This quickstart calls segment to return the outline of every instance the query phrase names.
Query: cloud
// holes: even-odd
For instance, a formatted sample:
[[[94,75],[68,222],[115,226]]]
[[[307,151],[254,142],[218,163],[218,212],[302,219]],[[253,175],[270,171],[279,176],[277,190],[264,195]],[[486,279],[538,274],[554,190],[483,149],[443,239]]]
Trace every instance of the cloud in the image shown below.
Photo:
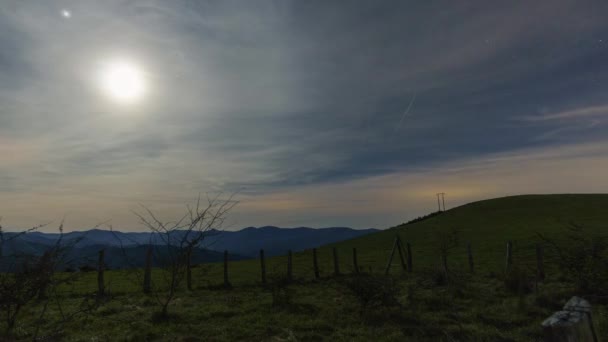
[[[363,194],[376,194],[372,186],[359,188],[357,183],[399,174],[405,182],[432,182],[407,176],[437,165],[452,165],[532,148],[548,150],[604,141],[604,89],[600,86],[608,77],[604,66],[607,49],[599,41],[606,29],[606,3],[587,8],[576,1],[517,1],[500,5],[479,1],[457,4],[447,1],[427,3],[353,1],[346,6],[320,1],[264,1],[253,3],[238,1],[65,1],[26,2],[13,0],[1,6],[0,16],[0,207],[18,211],[14,203],[36,203],[62,216],[62,206],[87,205],[81,217],[101,217],[140,201],[166,202],[167,211],[176,210],[200,191],[239,191],[248,200],[252,222],[283,220],[273,214],[272,205],[288,216],[288,208],[303,208],[293,222],[343,221],[345,225],[368,221],[352,218],[348,208],[335,208],[335,215],[312,199],[330,195],[321,190],[349,185]],[[99,92],[95,77],[99,64],[117,54],[140,62],[150,80],[149,98],[138,106],[127,108],[109,103]],[[384,209],[360,202],[348,204],[370,217],[389,216]],[[65,7],[73,13],[68,20],[60,14]],[[320,189],[309,196],[306,189]]]
[[[411,172],[398,172],[340,183],[305,187],[257,197],[240,196],[242,201],[237,211],[239,222],[257,222],[262,225],[268,212],[272,212],[275,222],[286,225],[339,225],[347,216],[353,226],[360,228],[371,227],[386,228],[436,209],[435,193],[445,191],[448,208],[483,199],[528,193],[593,193],[604,192],[608,184],[602,172],[608,165],[608,142],[602,141],[588,144],[550,148],[535,148],[492,155],[454,162],[440,163]]]
[[[571,110],[561,111],[561,112],[545,114],[533,116],[527,116],[522,118],[523,121],[534,122],[577,119],[585,119],[591,117],[599,117],[608,115],[608,105],[599,105],[597,106],[584,107]]]

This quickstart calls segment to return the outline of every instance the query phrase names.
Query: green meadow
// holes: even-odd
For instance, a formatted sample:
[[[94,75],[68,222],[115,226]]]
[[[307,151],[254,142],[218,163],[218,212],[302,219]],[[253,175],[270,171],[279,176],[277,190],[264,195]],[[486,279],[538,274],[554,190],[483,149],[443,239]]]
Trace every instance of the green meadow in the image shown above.
[[[261,282],[260,260],[229,262],[228,271],[231,288],[223,287],[223,263],[195,265],[192,270],[194,287],[190,292],[183,285],[169,307],[169,317],[159,317],[155,293],[146,295],[142,291],[142,275],[140,270],[110,270],[105,272],[106,296],[92,309],[70,317],[70,313],[77,311],[84,297],[96,302],[97,276],[95,272],[83,273],[50,295],[51,300],[28,305],[20,316],[13,335],[4,339],[31,340],[38,326],[42,327],[37,335],[50,340],[83,341],[140,341],[155,340],[178,341],[370,341],[533,341],[541,338],[540,323],[573,295],[587,296],[594,308],[594,323],[600,335],[608,335],[608,308],[606,299],[591,293],[581,293],[574,282],[562,268],[558,256],[551,243],[568,246],[574,226],[582,227],[580,232],[590,240],[605,235],[608,221],[608,195],[528,195],[494,199],[467,204],[415,223],[400,225],[368,236],[321,247],[317,250],[320,278],[315,280],[311,250],[293,254],[293,282],[284,284],[288,258],[284,256],[266,259],[267,285]],[[412,272],[402,270],[397,252],[386,277],[385,270],[396,237],[411,246]],[[536,280],[536,247],[540,242],[544,247],[545,281]],[[163,270],[153,269],[153,287],[162,295]],[[506,243],[512,241],[512,268],[517,272],[506,272]],[[469,243],[473,249],[474,273],[469,268],[466,247]],[[334,275],[333,248],[338,252],[340,275]],[[357,250],[359,271],[357,275],[353,266],[353,247]],[[442,245],[449,271],[446,276],[441,263]],[[521,286],[512,287],[514,276]],[[42,310],[46,310],[42,320],[38,319]]]

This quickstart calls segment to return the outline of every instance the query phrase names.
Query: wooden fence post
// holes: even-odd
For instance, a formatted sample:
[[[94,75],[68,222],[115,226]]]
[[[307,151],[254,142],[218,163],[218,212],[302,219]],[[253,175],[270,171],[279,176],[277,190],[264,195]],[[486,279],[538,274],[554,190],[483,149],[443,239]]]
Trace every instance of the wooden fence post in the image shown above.
[[[353,248],[353,261],[354,273],[357,274],[359,273],[359,269],[357,257],[357,252],[356,248]]]
[[[192,289],[192,285],[191,266],[191,258],[192,248],[189,248],[186,255],[186,268],[187,288],[190,292]]]
[[[392,250],[385,270],[385,275],[388,275],[389,273],[391,264],[394,257],[395,252],[398,246],[398,238],[395,238]]]
[[[449,270],[447,262],[447,251],[442,251],[441,254],[441,258],[442,270],[444,274],[447,283],[448,282],[449,283],[450,276],[449,275]]]
[[[335,247],[331,250],[333,251],[334,269],[334,273],[335,275],[339,275],[340,273],[338,259],[337,250]]]
[[[104,257],[105,252],[103,249],[99,251],[98,268],[98,296],[101,297],[105,295],[104,276],[104,268],[105,270]]]
[[[231,285],[228,278],[228,252],[226,249],[224,252],[224,286],[227,288],[231,287]]]
[[[410,243],[406,243],[407,249],[407,269],[409,273],[413,272],[412,255]]]
[[[292,252],[290,249],[288,252],[288,257],[287,262],[288,260],[287,269],[287,279],[290,283],[293,279],[292,266]]]
[[[469,268],[471,273],[474,273],[474,261],[473,256],[471,243],[469,241],[467,244],[467,249]]]
[[[403,253],[404,253],[403,248],[401,241],[401,240],[398,236],[397,238],[397,248],[400,260],[401,266],[403,271],[406,271],[407,269],[404,256]]]
[[[313,263],[315,279],[320,279],[319,270],[317,258],[317,249],[315,248],[313,248]]]
[[[506,272],[509,272],[511,268],[512,262],[512,242],[510,241],[507,242],[506,261]]]
[[[261,273],[261,276],[262,284],[266,284],[266,270],[264,254],[264,250],[262,248],[260,251]]]
[[[536,246],[537,269],[537,279],[541,281],[545,279],[544,265],[543,260],[543,247],[539,242]]]
[[[149,246],[146,253],[145,266],[144,274],[143,287],[143,292],[148,295],[151,291],[151,272],[152,252],[152,248],[153,247]]]

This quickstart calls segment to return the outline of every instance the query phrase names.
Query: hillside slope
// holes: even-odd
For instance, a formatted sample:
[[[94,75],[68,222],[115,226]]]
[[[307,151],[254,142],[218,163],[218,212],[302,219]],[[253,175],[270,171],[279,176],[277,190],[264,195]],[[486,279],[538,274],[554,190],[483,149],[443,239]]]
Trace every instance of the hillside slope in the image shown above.
[[[538,234],[557,239],[564,238],[569,234],[568,229],[572,223],[582,226],[585,232],[591,234],[608,234],[608,194],[562,194],[558,195],[526,195],[506,197],[475,202],[451,209],[437,216],[411,224],[403,225],[377,233],[327,246],[321,252],[325,254],[330,253],[327,249],[335,246],[340,252],[341,258],[346,265],[352,264],[350,256],[354,247],[358,249],[360,266],[385,267],[395,236],[399,235],[402,241],[411,243],[414,267],[427,267],[439,263],[439,247],[442,241],[454,228],[458,233],[458,245],[450,251],[450,263],[463,266],[466,259],[466,243],[471,242],[478,267],[494,270],[504,264],[505,247],[508,240],[514,243],[514,258],[522,263],[531,263],[535,244],[539,241]]]

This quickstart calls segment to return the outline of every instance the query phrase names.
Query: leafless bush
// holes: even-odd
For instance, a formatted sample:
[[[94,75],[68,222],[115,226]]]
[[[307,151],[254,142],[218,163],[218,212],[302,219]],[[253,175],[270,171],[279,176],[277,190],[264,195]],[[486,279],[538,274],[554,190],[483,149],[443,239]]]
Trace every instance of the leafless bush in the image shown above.
[[[535,277],[532,273],[519,265],[515,264],[506,272],[503,280],[506,290],[513,293],[520,295],[524,295],[530,293],[534,288]]]
[[[160,253],[155,253],[162,270],[162,284],[152,284],[152,292],[161,308],[161,317],[168,317],[168,307],[185,278],[190,289],[190,258],[193,251],[201,246],[207,232],[213,229],[221,229],[229,211],[238,203],[231,198],[223,199],[218,195],[212,198],[207,198],[207,202],[203,205],[199,196],[194,206],[187,206],[186,214],[175,221],[162,222],[149,208],[142,206],[143,212],[133,212],[140,220],[141,224],[159,237],[162,241]]]
[[[290,279],[285,275],[281,274],[277,274],[269,277],[269,281],[267,287],[270,291],[272,295],[272,306],[275,307],[280,308],[289,306],[292,302],[293,290],[289,287],[290,283]]]
[[[560,241],[555,239],[551,239],[539,234],[540,238],[551,247],[557,256],[559,266],[565,278],[573,282],[578,290],[585,293],[600,295],[604,296],[608,295],[608,237],[591,234],[584,230],[582,226],[572,223],[569,228],[569,233],[566,240]]]
[[[381,307],[400,307],[397,297],[400,291],[395,280],[389,276],[362,273],[344,278],[344,284],[352,293],[360,304],[360,313],[363,318],[370,310]]]
[[[0,278],[0,311],[5,323],[5,336],[11,336],[23,309],[28,305],[39,303],[43,307],[36,323],[34,340],[42,328],[42,323],[48,307],[52,303],[58,307],[62,316],[59,321],[55,321],[51,330],[57,330],[66,322],[75,316],[76,312],[68,312],[62,309],[61,298],[56,289],[63,284],[73,281],[79,275],[75,273],[59,275],[56,270],[70,261],[67,258],[68,253],[79,240],[75,240],[64,244],[63,237],[63,222],[58,228],[60,234],[55,243],[40,255],[34,253],[28,254],[21,252],[3,253],[8,243],[17,239],[23,235],[45,226],[41,225],[21,232],[7,235],[0,224],[0,263],[3,268]],[[77,311],[79,314],[91,309],[91,305],[81,305]]]
[[[452,250],[459,246],[460,235],[460,231],[456,228],[451,228],[447,233],[442,235],[438,235],[437,242],[438,247],[440,254],[441,269],[440,273],[442,273],[436,281],[447,284],[450,283],[450,271],[448,267],[448,256],[451,250]]]

